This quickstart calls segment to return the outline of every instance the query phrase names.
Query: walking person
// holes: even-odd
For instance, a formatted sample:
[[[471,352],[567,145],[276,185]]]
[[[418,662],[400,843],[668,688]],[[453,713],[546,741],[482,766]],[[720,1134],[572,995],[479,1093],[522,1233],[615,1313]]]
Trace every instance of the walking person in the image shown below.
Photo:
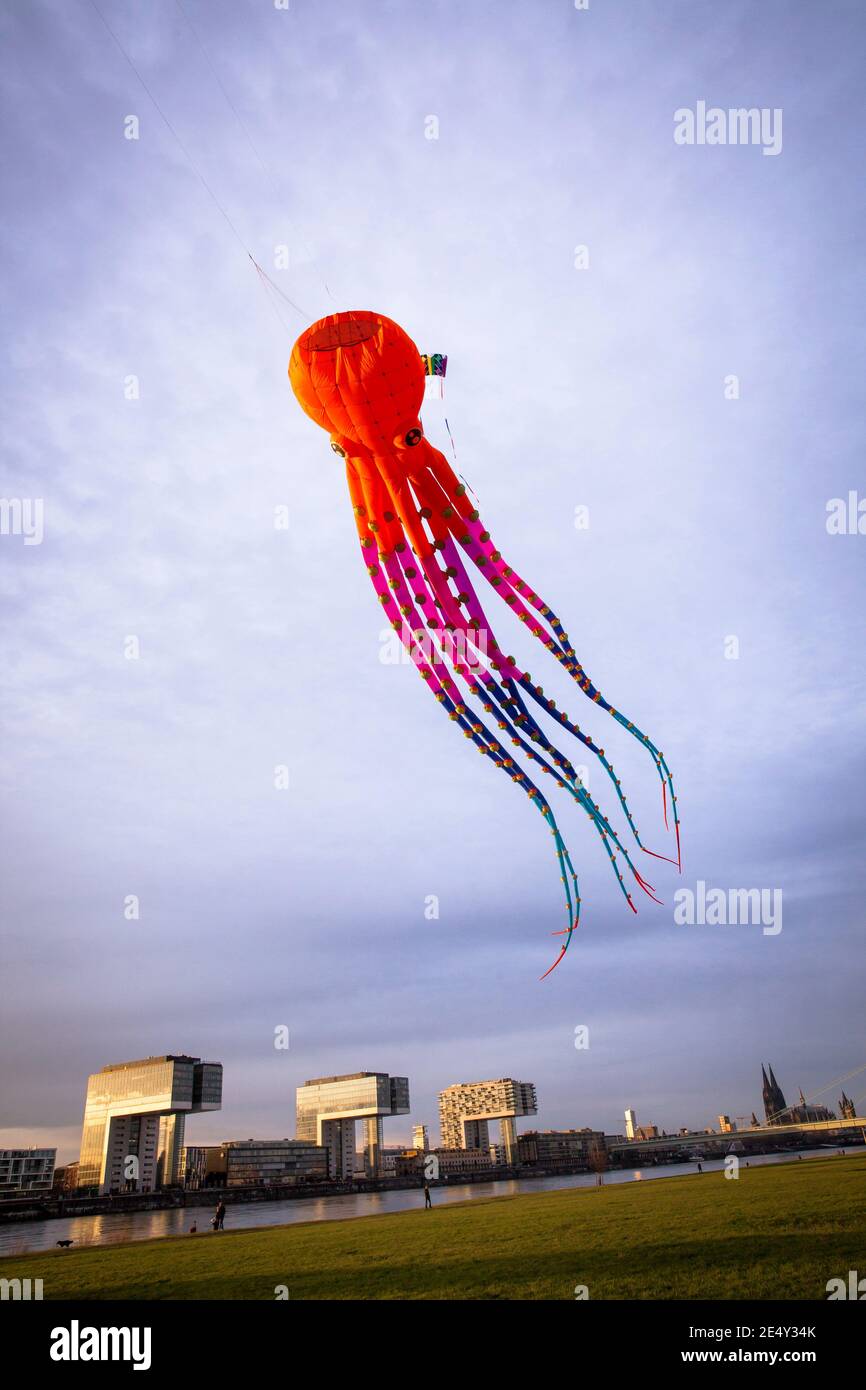
[[[432,1209],[432,1201],[431,1192],[428,1180],[425,1178],[423,1187],[425,1203],[425,1209]]]
[[[225,1203],[221,1197],[216,1208],[214,1222],[214,1230],[223,1230],[226,1211]]]
[[[697,1170],[698,1174],[702,1174],[703,1171],[701,1162],[697,1162]]]

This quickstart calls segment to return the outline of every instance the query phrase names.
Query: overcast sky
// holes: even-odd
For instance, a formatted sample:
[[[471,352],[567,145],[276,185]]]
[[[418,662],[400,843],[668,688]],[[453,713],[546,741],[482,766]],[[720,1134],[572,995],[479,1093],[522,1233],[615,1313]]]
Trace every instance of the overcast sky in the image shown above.
[[[287,12],[267,0],[99,0],[100,8],[178,136],[173,136],[88,0],[3,0],[3,439],[0,498],[44,503],[42,543],[31,545],[10,518],[0,539],[2,670],[3,1143],[58,1143],[62,1160],[76,1156],[87,1075],[106,1063],[177,1050],[224,1062],[224,1111],[188,1122],[189,1142],[294,1134],[294,1088],[309,1076],[366,1069],[410,1076],[413,1116],[386,1125],[386,1143],[436,1119],[436,1092],[451,1082],[509,1075],[537,1083],[540,1127],[623,1127],[623,1107],[669,1130],[760,1109],[760,1062],[770,1060],[790,1100],[864,1064],[864,535],[827,533],[827,502],[866,490],[863,435],[864,17],[860,3],[593,0],[584,12],[568,0],[292,0]],[[337,308],[377,309],[399,320],[423,351],[448,353],[447,399],[424,407],[428,435],[445,448],[447,413],[463,472],[501,551],[558,611],[590,676],[664,750],[675,777],[683,826],[683,876],[652,859],[641,864],[665,903],[628,911],[589,820],[563,797],[556,812],[582,882],[583,921],[565,961],[545,982],[564,914],[550,836],[524,797],[458,735],[409,667],[382,662],[382,616],[363,569],[340,462],[294,401],[285,373],[292,340],[311,320]],[[586,700],[491,595],[498,636],[612,756],[647,844],[668,853],[657,775],[643,750]],[[674,143],[674,112],[698,104],[781,110],[781,149]],[[697,885],[782,892],[782,927],[675,925],[673,893]],[[261,288],[248,249],[302,312]],[[613,813],[607,787],[590,767],[591,792]]]

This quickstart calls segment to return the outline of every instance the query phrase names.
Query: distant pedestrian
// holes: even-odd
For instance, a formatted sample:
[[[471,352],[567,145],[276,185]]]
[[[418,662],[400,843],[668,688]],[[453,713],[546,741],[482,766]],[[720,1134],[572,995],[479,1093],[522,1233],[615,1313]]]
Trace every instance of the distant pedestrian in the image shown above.
[[[432,1208],[432,1198],[429,1183],[426,1179],[423,1187],[425,1202],[425,1209]]]
[[[703,1170],[702,1165],[699,1161],[697,1164],[697,1170],[698,1174],[702,1174]]]
[[[224,1200],[220,1199],[217,1206],[214,1219],[215,1223],[214,1230],[223,1230],[226,1211]]]
[[[193,1234],[197,1233],[197,1224],[194,1220],[189,1229],[189,1234]]]

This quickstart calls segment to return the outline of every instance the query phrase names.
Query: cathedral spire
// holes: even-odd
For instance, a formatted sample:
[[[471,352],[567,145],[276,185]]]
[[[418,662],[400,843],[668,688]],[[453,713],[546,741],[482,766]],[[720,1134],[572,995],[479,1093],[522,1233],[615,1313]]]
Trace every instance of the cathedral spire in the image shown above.
[[[777,1082],[770,1064],[766,1070],[762,1063],[763,1093],[763,1102],[767,1123],[785,1124],[785,1113],[787,1109],[785,1098]]]

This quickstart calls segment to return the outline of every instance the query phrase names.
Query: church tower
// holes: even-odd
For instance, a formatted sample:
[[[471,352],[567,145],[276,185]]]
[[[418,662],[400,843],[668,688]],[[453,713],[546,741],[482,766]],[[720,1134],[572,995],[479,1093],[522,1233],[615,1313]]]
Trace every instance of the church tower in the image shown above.
[[[766,1123],[771,1124],[784,1124],[788,1121],[787,1109],[785,1098],[773,1073],[772,1066],[769,1066],[769,1077],[766,1070],[762,1064],[763,1092],[763,1101]]]

